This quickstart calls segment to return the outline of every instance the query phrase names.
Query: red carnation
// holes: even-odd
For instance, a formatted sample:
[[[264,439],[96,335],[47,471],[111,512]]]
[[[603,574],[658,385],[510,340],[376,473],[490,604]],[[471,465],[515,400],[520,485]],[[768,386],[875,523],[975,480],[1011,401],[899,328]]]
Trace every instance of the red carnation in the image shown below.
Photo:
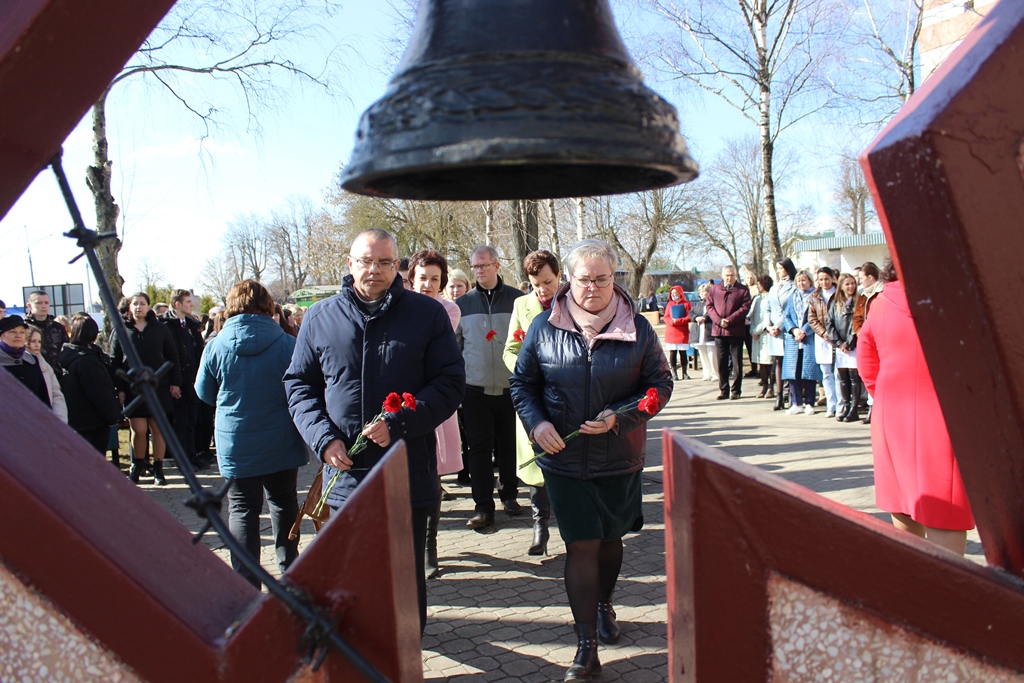
[[[656,402],[657,402],[659,398],[659,394],[657,389],[651,386],[646,392],[645,397]]]
[[[383,404],[384,411],[388,413],[395,413],[400,412],[402,405],[402,398],[397,392],[390,392],[386,398]]]
[[[513,334],[513,339],[518,342],[522,342],[525,338],[525,331],[521,329],[516,329]]]
[[[638,406],[639,410],[647,413],[653,415],[657,413],[659,407],[657,399],[644,398],[640,401]]]
[[[416,400],[415,396],[406,392],[402,392],[403,405],[411,410],[416,410]]]
[[[492,330],[488,331],[486,335],[486,341],[490,342],[491,341],[493,340],[496,335],[496,331],[492,329]]]

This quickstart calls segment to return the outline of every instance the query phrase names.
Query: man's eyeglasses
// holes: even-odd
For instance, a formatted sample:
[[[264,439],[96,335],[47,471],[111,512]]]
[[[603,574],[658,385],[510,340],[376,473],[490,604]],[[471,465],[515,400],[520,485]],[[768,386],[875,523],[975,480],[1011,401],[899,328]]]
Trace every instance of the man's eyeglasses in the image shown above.
[[[373,266],[377,266],[382,271],[388,272],[394,270],[397,264],[397,261],[384,259],[386,260],[375,261],[368,259],[361,259],[350,255],[350,258],[361,267],[368,270],[372,269]]]
[[[577,285],[585,289],[589,288],[593,285],[599,288],[605,288],[609,286],[613,283],[614,279],[612,276],[603,276],[595,279],[581,278],[573,278]]]
[[[471,270],[476,271],[483,270],[491,266],[496,265],[496,262],[487,262],[489,263],[477,264],[470,266]]]

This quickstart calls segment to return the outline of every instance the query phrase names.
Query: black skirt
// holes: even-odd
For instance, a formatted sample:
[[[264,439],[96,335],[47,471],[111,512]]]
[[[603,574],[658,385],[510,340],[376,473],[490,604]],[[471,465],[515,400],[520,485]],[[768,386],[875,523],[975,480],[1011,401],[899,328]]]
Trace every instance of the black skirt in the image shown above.
[[[642,469],[630,474],[582,480],[544,472],[544,477],[553,513],[557,520],[559,532],[566,544],[582,540],[598,540],[608,541],[620,539],[629,531],[639,531],[643,525],[642,500]]]

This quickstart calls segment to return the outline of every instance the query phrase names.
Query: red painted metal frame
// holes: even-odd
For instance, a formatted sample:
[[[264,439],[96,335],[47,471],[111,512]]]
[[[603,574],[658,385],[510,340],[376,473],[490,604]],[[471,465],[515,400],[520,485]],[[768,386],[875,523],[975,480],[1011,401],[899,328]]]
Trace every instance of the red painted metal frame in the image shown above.
[[[966,561],[865,514],[829,500],[696,441],[665,430],[663,434],[668,581],[670,681],[772,681],[767,584],[774,572],[869,612],[887,622],[906,627],[1001,666],[1024,672],[1024,650],[1020,646],[1020,634],[1024,632],[1024,592],[1020,580]]]
[[[0,217],[4,216],[39,171],[45,166],[101,93],[175,2],[168,0],[16,0],[0,3]]]
[[[257,592],[203,545],[193,545],[186,530],[49,411],[7,372],[0,371],[0,544],[0,560],[148,681],[224,681],[287,680],[301,668],[296,648],[304,627],[275,598]],[[332,519],[284,577],[340,619],[340,633],[391,681],[422,681],[422,671],[405,444],[399,442],[339,515]],[[341,655],[332,651],[323,664],[324,680],[356,681],[361,679]]]
[[[1017,348],[1024,337],[1024,317],[1018,292],[1022,281],[1021,260],[1024,252],[1024,2],[1006,1],[998,3],[883,131],[861,159],[880,218],[898,264],[989,563],[1021,576],[1024,571],[1024,358]]]

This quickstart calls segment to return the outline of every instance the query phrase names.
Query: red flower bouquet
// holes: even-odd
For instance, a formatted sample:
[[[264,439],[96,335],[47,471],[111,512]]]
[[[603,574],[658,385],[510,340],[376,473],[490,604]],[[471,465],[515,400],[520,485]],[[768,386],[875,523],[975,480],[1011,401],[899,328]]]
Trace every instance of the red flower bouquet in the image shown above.
[[[644,397],[635,402],[625,405],[614,411],[614,415],[619,415],[635,408],[641,411],[652,415],[656,414],[660,406],[658,392],[656,388],[651,387],[647,389]],[[580,435],[581,431],[577,429],[564,437],[562,441],[566,442]],[[517,469],[523,469],[534,462],[545,453],[542,453],[535,456],[523,464]]]
[[[403,407],[416,410],[416,400],[413,394],[404,392],[400,395],[395,392],[390,392],[385,399],[381,410],[370,422],[365,425],[364,429],[384,419],[385,415],[399,413]],[[314,510],[314,514],[318,514],[326,504],[329,495],[343,471],[339,468],[328,482],[320,500]],[[352,447],[346,453],[351,457],[365,450],[369,444],[369,440],[363,435],[362,430]]]
[[[524,341],[526,334],[523,329],[516,329],[513,334],[513,339],[518,342]]]
[[[492,329],[487,332],[485,337],[487,342],[491,342],[495,337],[497,334],[495,330]]]

